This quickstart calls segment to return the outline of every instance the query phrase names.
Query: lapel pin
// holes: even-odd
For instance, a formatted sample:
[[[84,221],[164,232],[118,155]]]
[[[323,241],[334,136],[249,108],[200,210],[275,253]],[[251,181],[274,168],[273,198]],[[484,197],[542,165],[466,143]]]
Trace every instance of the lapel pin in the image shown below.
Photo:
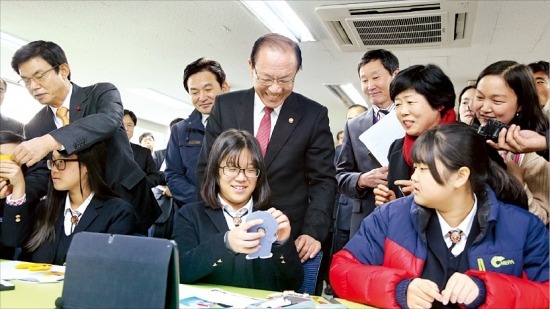
[[[293,118],[289,118],[288,122],[289,120],[289,124],[290,122],[291,124],[295,121],[294,120]]]
[[[76,108],[77,111],[81,111],[79,110],[81,109],[79,105],[77,105]]]

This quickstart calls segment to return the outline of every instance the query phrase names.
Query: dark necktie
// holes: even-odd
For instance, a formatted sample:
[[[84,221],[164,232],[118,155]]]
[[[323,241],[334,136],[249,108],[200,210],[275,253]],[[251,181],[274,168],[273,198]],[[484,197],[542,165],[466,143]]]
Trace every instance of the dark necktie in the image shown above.
[[[449,246],[449,251],[452,252],[452,249],[461,241],[462,231],[459,229],[453,229],[448,232],[448,234],[450,239],[452,243],[450,247]]]

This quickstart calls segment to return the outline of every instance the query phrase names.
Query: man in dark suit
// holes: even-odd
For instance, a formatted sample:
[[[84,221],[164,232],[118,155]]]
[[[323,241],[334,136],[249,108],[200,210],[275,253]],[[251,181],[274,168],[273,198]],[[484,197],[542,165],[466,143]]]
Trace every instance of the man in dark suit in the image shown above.
[[[130,142],[133,154],[134,159],[138,165],[146,174],[147,181],[150,188],[156,187],[158,185],[164,184],[164,180],[161,173],[158,169],[149,149],[136,144]],[[123,124],[129,141],[133,136],[134,129],[137,124],[137,119],[136,114],[129,110],[124,109]]]
[[[119,92],[113,84],[102,83],[82,88],[70,81],[70,68],[63,50],[54,42],[34,41],[18,49],[12,58],[12,67],[22,78],[21,82],[35,99],[46,106],[34,116],[25,127],[27,141],[22,143],[14,150],[13,157],[16,162],[30,166],[43,161],[54,150],[58,150],[64,155],[70,155],[81,149],[87,148],[99,141],[105,141],[110,152],[106,167],[105,180],[117,194],[135,207],[137,233],[146,234],[148,229],[160,214],[160,210],[147,184],[145,174],[133,160],[131,148],[122,123],[123,109]],[[66,115],[59,113],[65,110]]]
[[[387,184],[387,166],[382,167],[358,137],[367,130],[386,114],[395,108],[389,94],[390,84],[399,70],[399,61],[391,52],[381,49],[368,51],[364,54],[358,66],[358,70],[363,92],[368,98],[372,106],[368,111],[350,120],[346,124],[342,149],[337,161],[336,176],[340,192],[351,198],[347,202],[352,204],[353,211],[351,217],[350,236],[353,236],[358,229],[362,220],[372,212],[375,206],[373,189],[379,184]]]
[[[233,128],[249,131],[257,137],[265,152],[265,160],[269,185],[272,192],[272,206],[284,212],[289,217],[296,246],[302,261],[312,258],[321,250],[321,244],[328,235],[334,205],[336,182],[333,162],[334,154],[334,146],[329,126],[327,108],[293,91],[294,79],[301,66],[301,51],[297,44],[284,36],[276,34],[268,34],[258,39],[254,44],[249,62],[249,67],[254,83],[255,88],[218,95],[206,127],[205,142],[202,148],[197,170],[199,184],[203,176],[209,152],[217,136],[225,130]],[[259,130],[266,138],[258,138]],[[265,128],[270,129],[265,135]]]
[[[24,134],[23,129],[23,124],[15,120],[9,118],[1,114],[1,110],[0,112],[0,131],[9,131],[17,134],[22,135]],[[0,78],[0,106],[1,106],[4,100],[5,94],[7,90],[7,84],[5,80]]]

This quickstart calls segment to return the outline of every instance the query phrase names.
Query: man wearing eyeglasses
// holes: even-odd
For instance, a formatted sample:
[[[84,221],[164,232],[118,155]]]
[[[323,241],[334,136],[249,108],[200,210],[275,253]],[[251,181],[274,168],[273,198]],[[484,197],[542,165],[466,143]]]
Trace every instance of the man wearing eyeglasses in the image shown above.
[[[46,168],[45,160],[55,149],[67,156],[103,140],[110,152],[106,167],[105,180],[119,196],[134,205],[137,218],[135,233],[146,234],[148,229],[160,214],[160,210],[147,184],[144,173],[134,161],[129,142],[122,122],[123,109],[119,92],[114,85],[106,83],[97,84],[87,87],[80,87],[70,81],[71,71],[64,51],[56,43],[43,41],[34,41],[18,49],[12,58],[12,67],[21,77],[21,83],[37,101],[46,106],[25,125],[26,141],[17,146],[13,153],[14,160],[21,164],[34,167],[37,172]]]
[[[321,244],[328,235],[335,196],[335,169],[333,164],[334,150],[329,124],[327,108],[293,91],[296,75],[301,66],[302,58],[299,46],[291,40],[279,34],[268,34],[258,39],[254,45],[248,62],[254,85],[253,89],[231,92],[217,97],[206,128],[205,142],[202,148],[197,169],[199,182],[203,177],[208,155],[215,138],[227,129],[234,128],[247,130],[259,140],[265,159],[268,180],[272,193],[272,206],[284,212],[290,219],[294,239],[302,262],[314,257],[321,249]]]

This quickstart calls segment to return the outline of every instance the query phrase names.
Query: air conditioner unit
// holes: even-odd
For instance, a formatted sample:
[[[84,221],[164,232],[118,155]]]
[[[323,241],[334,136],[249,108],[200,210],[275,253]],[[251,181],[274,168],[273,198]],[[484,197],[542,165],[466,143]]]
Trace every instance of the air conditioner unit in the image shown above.
[[[316,8],[316,12],[323,22],[337,45],[343,51],[365,51],[366,49],[383,48],[391,49],[395,48],[436,47],[462,47],[470,45],[477,6],[477,1],[443,0],[438,1],[420,0],[405,0],[403,1],[382,1],[323,6]]]

